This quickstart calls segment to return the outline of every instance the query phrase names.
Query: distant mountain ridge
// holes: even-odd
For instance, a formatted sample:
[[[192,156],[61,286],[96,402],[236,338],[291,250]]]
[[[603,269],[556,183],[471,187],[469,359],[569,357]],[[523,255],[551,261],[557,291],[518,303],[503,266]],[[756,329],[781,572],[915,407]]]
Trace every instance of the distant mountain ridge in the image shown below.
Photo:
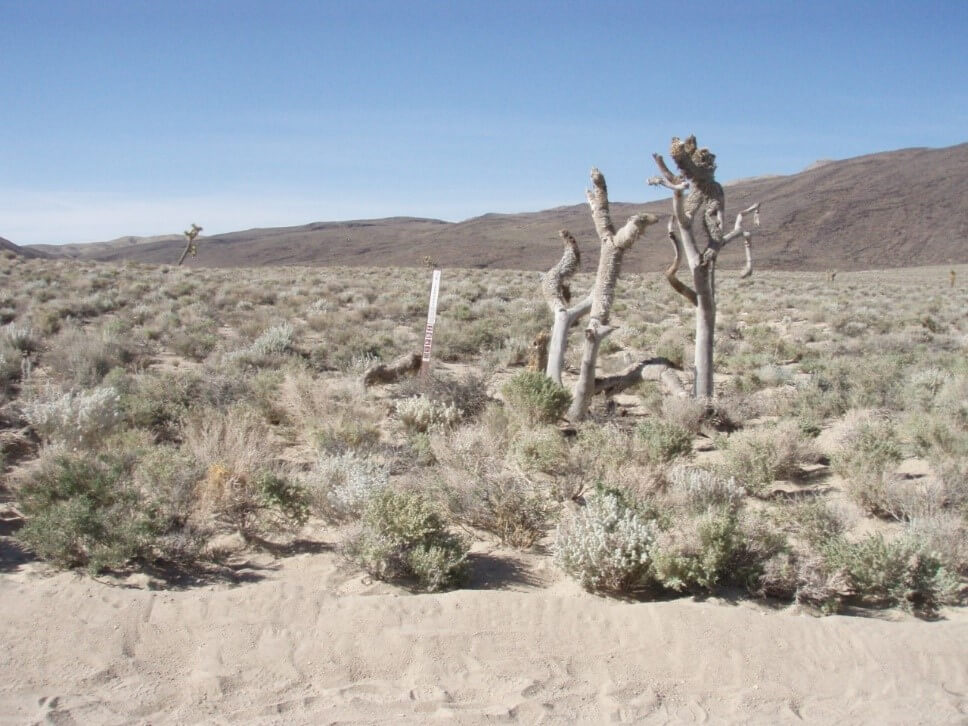
[[[41,250],[32,248],[28,246],[20,246],[0,236],[0,250],[7,251],[26,258],[44,258],[52,256]]]
[[[754,235],[755,265],[788,270],[865,269],[968,262],[968,147],[968,143],[941,149],[906,149],[835,161],[824,160],[789,176],[759,176],[726,184],[727,219],[756,200],[762,202],[762,225]],[[199,255],[185,264],[201,266],[320,265],[416,266],[428,256],[444,267],[546,269],[557,260],[561,245],[556,232],[564,227],[576,235],[584,253],[583,269],[594,269],[598,244],[586,204],[578,204],[523,214],[487,214],[457,223],[410,217],[313,223],[301,226],[247,230],[199,238]],[[180,234],[153,238],[122,238],[108,242],[63,247],[37,246],[30,249],[94,260],[175,263],[184,243]],[[625,270],[658,271],[668,264],[670,256],[664,221],[671,211],[669,200],[639,204],[612,203],[613,218],[620,224],[632,213],[644,211],[662,215],[663,223],[652,226],[626,257]],[[720,258],[722,267],[742,266],[742,246],[726,249]],[[586,179],[574,180],[579,190]]]

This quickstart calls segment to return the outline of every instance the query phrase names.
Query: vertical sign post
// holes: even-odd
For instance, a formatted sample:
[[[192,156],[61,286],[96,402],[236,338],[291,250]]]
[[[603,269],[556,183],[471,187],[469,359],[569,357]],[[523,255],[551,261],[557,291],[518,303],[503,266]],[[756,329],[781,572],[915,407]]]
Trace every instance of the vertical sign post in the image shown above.
[[[441,272],[438,268],[433,271],[430,299],[424,342],[422,361],[422,373],[426,374],[431,358],[431,352],[438,300]]]

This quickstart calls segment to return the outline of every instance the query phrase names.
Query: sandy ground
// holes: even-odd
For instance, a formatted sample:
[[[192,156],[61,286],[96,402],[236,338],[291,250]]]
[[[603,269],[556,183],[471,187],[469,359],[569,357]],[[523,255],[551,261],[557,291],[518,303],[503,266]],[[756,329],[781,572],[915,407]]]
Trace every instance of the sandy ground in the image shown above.
[[[322,545],[313,551],[274,560],[268,557],[237,570],[238,583],[205,583],[179,589],[155,590],[99,581],[77,573],[52,573],[36,563],[8,561],[0,575],[0,723],[112,724],[225,723],[284,724],[453,722],[458,723],[858,723],[903,724],[968,723],[968,615],[951,610],[941,622],[922,622],[896,612],[817,618],[790,608],[775,610],[753,602],[703,601],[626,602],[591,596],[555,573],[547,558],[499,551],[475,553],[472,588],[443,594],[418,595],[344,571],[337,555]]]

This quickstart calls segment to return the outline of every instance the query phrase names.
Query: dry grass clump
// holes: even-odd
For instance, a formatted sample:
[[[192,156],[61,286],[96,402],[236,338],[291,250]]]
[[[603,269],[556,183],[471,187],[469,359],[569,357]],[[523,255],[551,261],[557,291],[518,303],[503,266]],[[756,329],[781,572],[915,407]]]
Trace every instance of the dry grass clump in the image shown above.
[[[844,478],[847,493],[866,511],[877,516],[899,516],[899,504],[893,472],[904,456],[894,428],[889,421],[879,420],[872,416],[857,416],[844,434],[842,446],[832,459],[833,469]]]
[[[199,513],[208,513],[221,523],[229,526],[246,536],[276,529],[287,523],[301,524],[309,515],[309,493],[297,482],[289,478],[278,460],[278,450],[264,421],[249,409],[237,406],[224,412],[210,409],[188,419],[183,426],[184,447],[206,474],[196,483],[195,496]]]
[[[776,480],[790,478],[798,474],[802,465],[816,460],[817,453],[812,443],[806,439],[795,422],[787,420],[770,427],[740,431],[729,436],[725,443],[723,470],[725,474],[743,483],[752,494],[765,494]]]
[[[130,342],[108,327],[93,331],[72,326],[64,328],[50,341],[50,345],[43,358],[45,364],[56,375],[70,385],[81,386],[94,386],[101,382],[112,368],[128,365],[134,361],[136,353]]]
[[[443,496],[453,517],[459,522],[497,535],[503,543],[522,548],[529,548],[546,532],[557,509],[548,484],[532,479],[515,465],[508,465],[522,454],[512,449],[505,423],[493,415],[483,422],[435,437],[432,442],[435,457],[438,463]],[[561,438],[555,429],[554,435]]]

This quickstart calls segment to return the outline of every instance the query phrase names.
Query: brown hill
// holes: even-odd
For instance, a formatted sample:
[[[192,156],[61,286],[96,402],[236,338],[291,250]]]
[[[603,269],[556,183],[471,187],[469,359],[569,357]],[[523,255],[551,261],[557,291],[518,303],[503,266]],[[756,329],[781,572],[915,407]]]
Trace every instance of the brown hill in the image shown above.
[[[20,246],[4,238],[0,237],[0,251],[8,251],[20,256],[27,258],[46,258],[52,256],[41,250]]]
[[[968,262],[968,143],[941,149],[908,149],[836,161],[818,162],[802,172],[787,176],[766,176],[727,183],[727,216],[757,200],[763,201],[762,224],[754,240],[757,265],[777,269],[863,269]],[[520,214],[488,214],[457,223],[428,219],[400,218],[311,224],[295,227],[250,230],[200,238],[198,257],[188,264],[208,266],[240,266],[286,264],[393,266],[419,265],[427,255],[446,267],[545,269],[556,259],[560,246],[556,230],[568,228],[577,236],[587,254],[585,269],[591,269],[597,244],[586,204]],[[177,237],[71,246],[70,255],[93,259],[169,263],[176,261],[183,242]],[[657,271],[670,261],[664,223],[652,227],[627,258],[629,271]],[[632,212],[645,210],[665,216],[670,212],[669,200],[639,204],[613,203],[613,216],[619,224]],[[742,248],[728,249],[721,258],[723,266],[741,266]],[[644,168],[643,178],[653,172]]]

